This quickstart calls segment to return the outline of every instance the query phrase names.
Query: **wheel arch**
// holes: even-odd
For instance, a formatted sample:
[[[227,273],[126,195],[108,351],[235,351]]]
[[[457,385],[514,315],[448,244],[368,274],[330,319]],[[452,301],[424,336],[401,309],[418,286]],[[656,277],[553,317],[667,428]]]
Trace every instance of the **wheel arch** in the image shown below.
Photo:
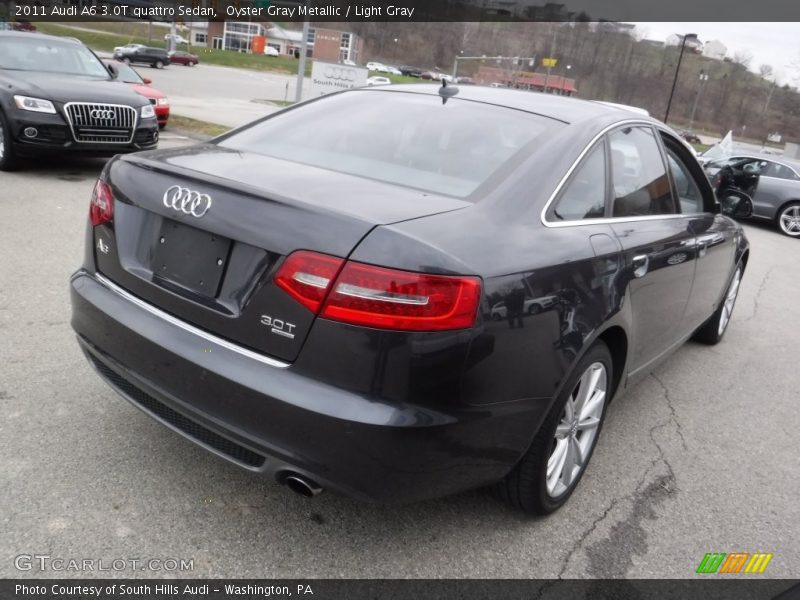
[[[776,210],[773,216],[773,220],[777,222],[777,220],[780,214],[784,209],[793,204],[800,204],[800,198],[796,198],[784,201]]]
[[[604,342],[611,353],[613,373],[611,398],[613,399],[622,381],[626,366],[628,353],[628,337],[623,327],[617,325],[613,325],[599,334],[596,339]]]

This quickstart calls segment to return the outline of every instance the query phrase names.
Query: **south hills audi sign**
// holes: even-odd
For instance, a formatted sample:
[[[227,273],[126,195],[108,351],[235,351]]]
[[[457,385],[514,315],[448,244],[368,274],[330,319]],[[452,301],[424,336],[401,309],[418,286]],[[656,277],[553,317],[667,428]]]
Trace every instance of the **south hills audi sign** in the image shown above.
[[[334,63],[313,61],[311,78],[312,82],[310,97],[315,98],[330,93],[365,86],[367,82],[368,73],[367,69]]]

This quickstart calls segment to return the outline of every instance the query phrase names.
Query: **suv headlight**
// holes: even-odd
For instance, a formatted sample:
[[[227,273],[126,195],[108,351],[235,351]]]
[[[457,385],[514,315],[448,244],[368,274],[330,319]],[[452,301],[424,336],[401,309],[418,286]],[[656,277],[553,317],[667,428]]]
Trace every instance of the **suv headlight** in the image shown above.
[[[147,105],[142,106],[141,111],[141,118],[151,118],[155,117],[155,112],[152,104],[148,103]]]
[[[14,98],[16,105],[19,109],[36,112],[52,114],[56,114],[55,108],[52,102],[48,100],[38,98],[15,95]]]

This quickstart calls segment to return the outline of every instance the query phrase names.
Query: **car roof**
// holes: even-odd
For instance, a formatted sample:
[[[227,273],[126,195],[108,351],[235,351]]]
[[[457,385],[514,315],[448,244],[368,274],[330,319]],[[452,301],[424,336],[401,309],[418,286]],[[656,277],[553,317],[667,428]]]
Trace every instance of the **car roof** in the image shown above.
[[[56,36],[47,34],[32,32],[25,32],[9,30],[0,30],[0,37],[18,37],[21,39],[46,39],[51,41],[77,45],[84,45],[81,41],[75,38],[69,37]]]
[[[586,100],[552,94],[485,86],[460,86],[457,98],[497,105],[533,113],[554,119],[569,124],[588,120],[620,118],[619,120],[634,118],[659,123],[653,119],[642,114],[636,114],[627,109]],[[440,85],[412,84],[400,84],[371,91],[377,93],[391,93],[404,92],[438,96]]]
[[[799,172],[800,172],[800,160],[775,154],[748,153],[746,152],[740,153],[733,152],[729,156],[716,159],[712,159],[711,163],[723,160],[738,159],[752,159],[765,160],[784,164]]]

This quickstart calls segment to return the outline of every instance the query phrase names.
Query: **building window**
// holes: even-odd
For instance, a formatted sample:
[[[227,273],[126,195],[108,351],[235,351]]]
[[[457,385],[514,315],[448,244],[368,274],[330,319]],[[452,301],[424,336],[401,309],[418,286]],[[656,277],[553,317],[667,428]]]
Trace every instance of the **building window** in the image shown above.
[[[195,33],[194,36],[194,43],[197,44],[203,44],[203,45],[207,44],[207,34],[203,33]]]
[[[308,32],[307,43],[311,45],[313,45],[315,41],[316,35],[316,30],[312,28],[310,28]]]

